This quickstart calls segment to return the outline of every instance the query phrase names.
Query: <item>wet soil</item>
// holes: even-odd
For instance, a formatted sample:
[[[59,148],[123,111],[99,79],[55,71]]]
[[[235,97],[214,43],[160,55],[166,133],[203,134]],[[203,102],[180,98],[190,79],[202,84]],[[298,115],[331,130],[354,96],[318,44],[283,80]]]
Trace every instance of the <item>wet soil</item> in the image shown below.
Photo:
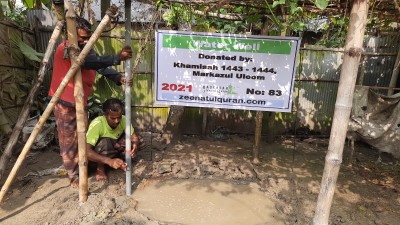
[[[271,144],[263,142],[260,148],[261,163],[257,165],[252,164],[253,137],[229,136],[202,139],[198,137],[185,137],[182,141],[167,146],[158,141],[158,137],[152,135],[152,139],[147,138],[147,147],[137,155],[133,163],[132,196],[125,196],[125,174],[120,170],[109,170],[109,179],[105,182],[96,181],[93,173],[89,173],[89,194],[87,202],[79,203],[79,191],[70,187],[64,171],[60,169],[61,161],[55,146],[30,152],[3,201],[0,210],[0,224],[118,224],[308,224],[312,224],[328,143],[328,139],[308,138],[304,139],[280,138]],[[349,149],[346,145],[330,214],[329,224],[397,224],[400,217],[400,201],[399,188],[400,162],[389,155],[382,155],[378,162],[378,151],[358,142],[351,167],[348,160]],[[9,164],[10,169],[14,165],[16,157]],[[3,185],[6,177],[2,177],[0,184]]]

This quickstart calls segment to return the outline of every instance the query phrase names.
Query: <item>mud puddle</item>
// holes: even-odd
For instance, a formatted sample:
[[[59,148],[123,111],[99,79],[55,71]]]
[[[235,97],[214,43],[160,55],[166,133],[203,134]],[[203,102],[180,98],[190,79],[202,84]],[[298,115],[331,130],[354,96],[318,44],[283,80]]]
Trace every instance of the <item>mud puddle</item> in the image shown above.
[[[244,184],[238,184],[226,181],[206,180],[195,180],[190,179],[186,180],[144,180],[133,193],[133,198],[138,201],[137,210],[150,218],[161,222],[168,223],[193,225],[210,224],[229,225],[244,224],[248,225],[257,224],[283,224],[283,218],[280,218],[274,206],[274,203],[265,196],[256,183]]]

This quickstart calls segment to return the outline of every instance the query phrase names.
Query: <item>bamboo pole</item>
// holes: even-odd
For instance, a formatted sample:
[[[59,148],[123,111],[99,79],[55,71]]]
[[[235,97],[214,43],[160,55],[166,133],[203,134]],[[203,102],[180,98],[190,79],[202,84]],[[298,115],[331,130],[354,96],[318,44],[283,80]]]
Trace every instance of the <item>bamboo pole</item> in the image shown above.
[[[110,21],[110,14],[115,15],[118,11],[117,7],[113,5],[110,9],[110,13],[105,16],[104,17],[84,48],[79,55],[77,59],[77,63],[71,67],[62,81],[49,103],[38,122],[35,126],[23,149],[2,188],[0,191],[0,203],[3,199],[11,184],[15,178],[23,162],[33,143],[40,131],[43,125],[51,113],[55,105],[58,101],[60,96],[64,90],[69,81],[76,73],[76,72],[81,66],[90,50]]]
[[[126,174],[126,195],[130,196],[132,192],[132,162],[130,152],[131,148],[132,150],[131,143],[131,88],[128,83],[131,78],[132,80],[131,61],[130,59],[125,61],[124,67],[125,71],[125,80],[126,78],[125,87],[125,114],[126,118],[125,137],[126,144],[125,161],[127,163]],[[131,45],[131,0],[125,0],[125,45]]]
[[[359,66],[366,24],[368,11],[368,0],[358,0],[353,2],[352,12],[351,10],[349,28],[346,39],[345,50],[340,78],[336,103],[328,150],[325,160],[325,165],[315,212],[313,220],[313,225],[328,225],[330,210],[331,207],[337,179],[342,159],[343,150],[352,106],[353,97],[357,75],[358,66]]]
[[[392,88],[396,87],[396,85],[398,78],[398,77],[400,73],[400,49],[399,49],[395,63],[394,68],[392,74],[392,75],[389,86],[391,89],[390,88],[388,92],[388,96],[392,96],[395,89]],[[397,1],[397,0],[392,1],[394,2],[395,7],[398,11],[400,14],[400,7],[398,2]]]
[[[392,73],[391,79],[390,81],[389,88],[390,88],[388,92],[388,96],[389,96],[393,95],[394,91],[395,90],[391,88],[394,88],[395,88],[397,83],[398,77],[400,73],[400,47],[398,51],[394,67]]]
[[[76,113],[77,129],[78,148],[79,168],[79,202],[86,202],[88,195],[88,179],[86,145],[86,126],[85,122],[84,95],[82,80],[82,75],[79,67],[74,78],[74,93]],[[68,10],[66,16],[67,28],[67,32],[69,43],[69,54],[71,65],[75,65],[77,63],[76,60],[80,50],[78,45],[76,23],[76,16],[71,0],[68,6]]]
[[[43,82],[45,75],[48,70],[49,61],[53,53],[57,40],[61,33],[61,30],[63,26],[63,22],[59,20],[56,24],[55,28],[50,39],[40,66],[37,79],[32,88],[28,96],[22,109],[18,119],[14,127],[3,154],[0,160],[0,179],[2,178],[12,154],[13,149],[20,135],[22,129],[29,115],[30,111],[32,105]]]

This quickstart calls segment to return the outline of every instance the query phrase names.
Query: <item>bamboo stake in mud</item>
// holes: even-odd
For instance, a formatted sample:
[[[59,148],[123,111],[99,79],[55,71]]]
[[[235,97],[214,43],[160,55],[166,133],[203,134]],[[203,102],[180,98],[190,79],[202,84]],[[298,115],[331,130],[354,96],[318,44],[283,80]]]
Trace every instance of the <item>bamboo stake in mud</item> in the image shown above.
[[[355,86],[359,64],[363,47],[363,39],[367,20],[368,8],[368,0],[364,1],[354,1],[350,16],[350,20],[348,32],[346,38],[345,50],[337,95],[333,120],[328,149],[325,159],[325,163],[322,180],[313,222],[314,225],[328,225],[330,211],[339,171],[342,160],[343,151],[352,105]]]
[[[63,21],[57,21],[55,28],[50,39],[40,66],[37,79],[30,92],[27,98],[12,132],[3,154],[0,160],[0,179],[2,178],[4,173],[6,169],[7,164],[9,161],[12,154],[12,151],[20,135],[22,129],[29,115],[31,107],[36,97],[41,85],[43,82],[45,75],[48,70],[48,66],[49,60],[52,56],[55,45],[59,36],[60,36],[63,25]]]
[[[117,7],[114,4],[110,9],[108,14],[104,17],[91,37],[79,55],[76,61],[77,63],[71,67],[62,81],[39,120],[35,126],[24,147],[12,169],[0,192],[0,203],[3,199],[8,190],[16,176],[34,141],[40,132],[43,125],[50,115],[55,105],[58,101],[60,96],[64,90],[69,81],[76,73],[76,72],[81,66],[90,50],[101,35],[102,31],[106,28],[109,23],[111,18],[109,14],[116,15],[118,11]]]
[[[124,67],[125,71],[125,113],[126,118],[125,137],[126,150],[125,155],[125,161],[127,165],[126,170],[126,195],[130,196],[132,191],[131,192],[132,183],[131,178],[132,180],[132,162],[130,152],[131,148],[132,150],[131,143],[131,88],[128,83],[129,80],[132,79],[131,64],[131,59],[125,61]],[[125,0],[125,16],[126,20],[125,25],[125,45],[131,45],[131,0]]]
[[[86,128],[85,117],[84,100],[84,96],[81,71],[82,70],[78,69],[74,78],[74,92],[76,113],[77,129],[78,150],[79,166],[79,202],[86,202],[88,195],[88,176],[87,167],[86,140]],[[75,65],[76,63],[77,56],[80,52],[77,39],[76,16],[71,1],[69,3],[68,10],[66,16],[67,27],[69,44],[68,48],[71,65]]]

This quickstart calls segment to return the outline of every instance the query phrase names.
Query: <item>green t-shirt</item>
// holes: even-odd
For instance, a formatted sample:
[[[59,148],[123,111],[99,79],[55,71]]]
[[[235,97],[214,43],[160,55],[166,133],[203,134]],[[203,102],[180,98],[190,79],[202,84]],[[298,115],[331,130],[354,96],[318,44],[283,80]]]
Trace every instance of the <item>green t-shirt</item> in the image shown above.
[[[105,117],[106,116],[100,116],[96,118],[90,123],[88,130],[86,134],[86,142],[91,145],[95,146],[100,138],[104,138],[105,137],[110,138],[116,140],[124,133],[125,129],[126,119],[123,115],[120,124],[114,129],[113,129],[109,126]],[[132,125],[131,128],[131,133],[135,132],[134,131]]]

